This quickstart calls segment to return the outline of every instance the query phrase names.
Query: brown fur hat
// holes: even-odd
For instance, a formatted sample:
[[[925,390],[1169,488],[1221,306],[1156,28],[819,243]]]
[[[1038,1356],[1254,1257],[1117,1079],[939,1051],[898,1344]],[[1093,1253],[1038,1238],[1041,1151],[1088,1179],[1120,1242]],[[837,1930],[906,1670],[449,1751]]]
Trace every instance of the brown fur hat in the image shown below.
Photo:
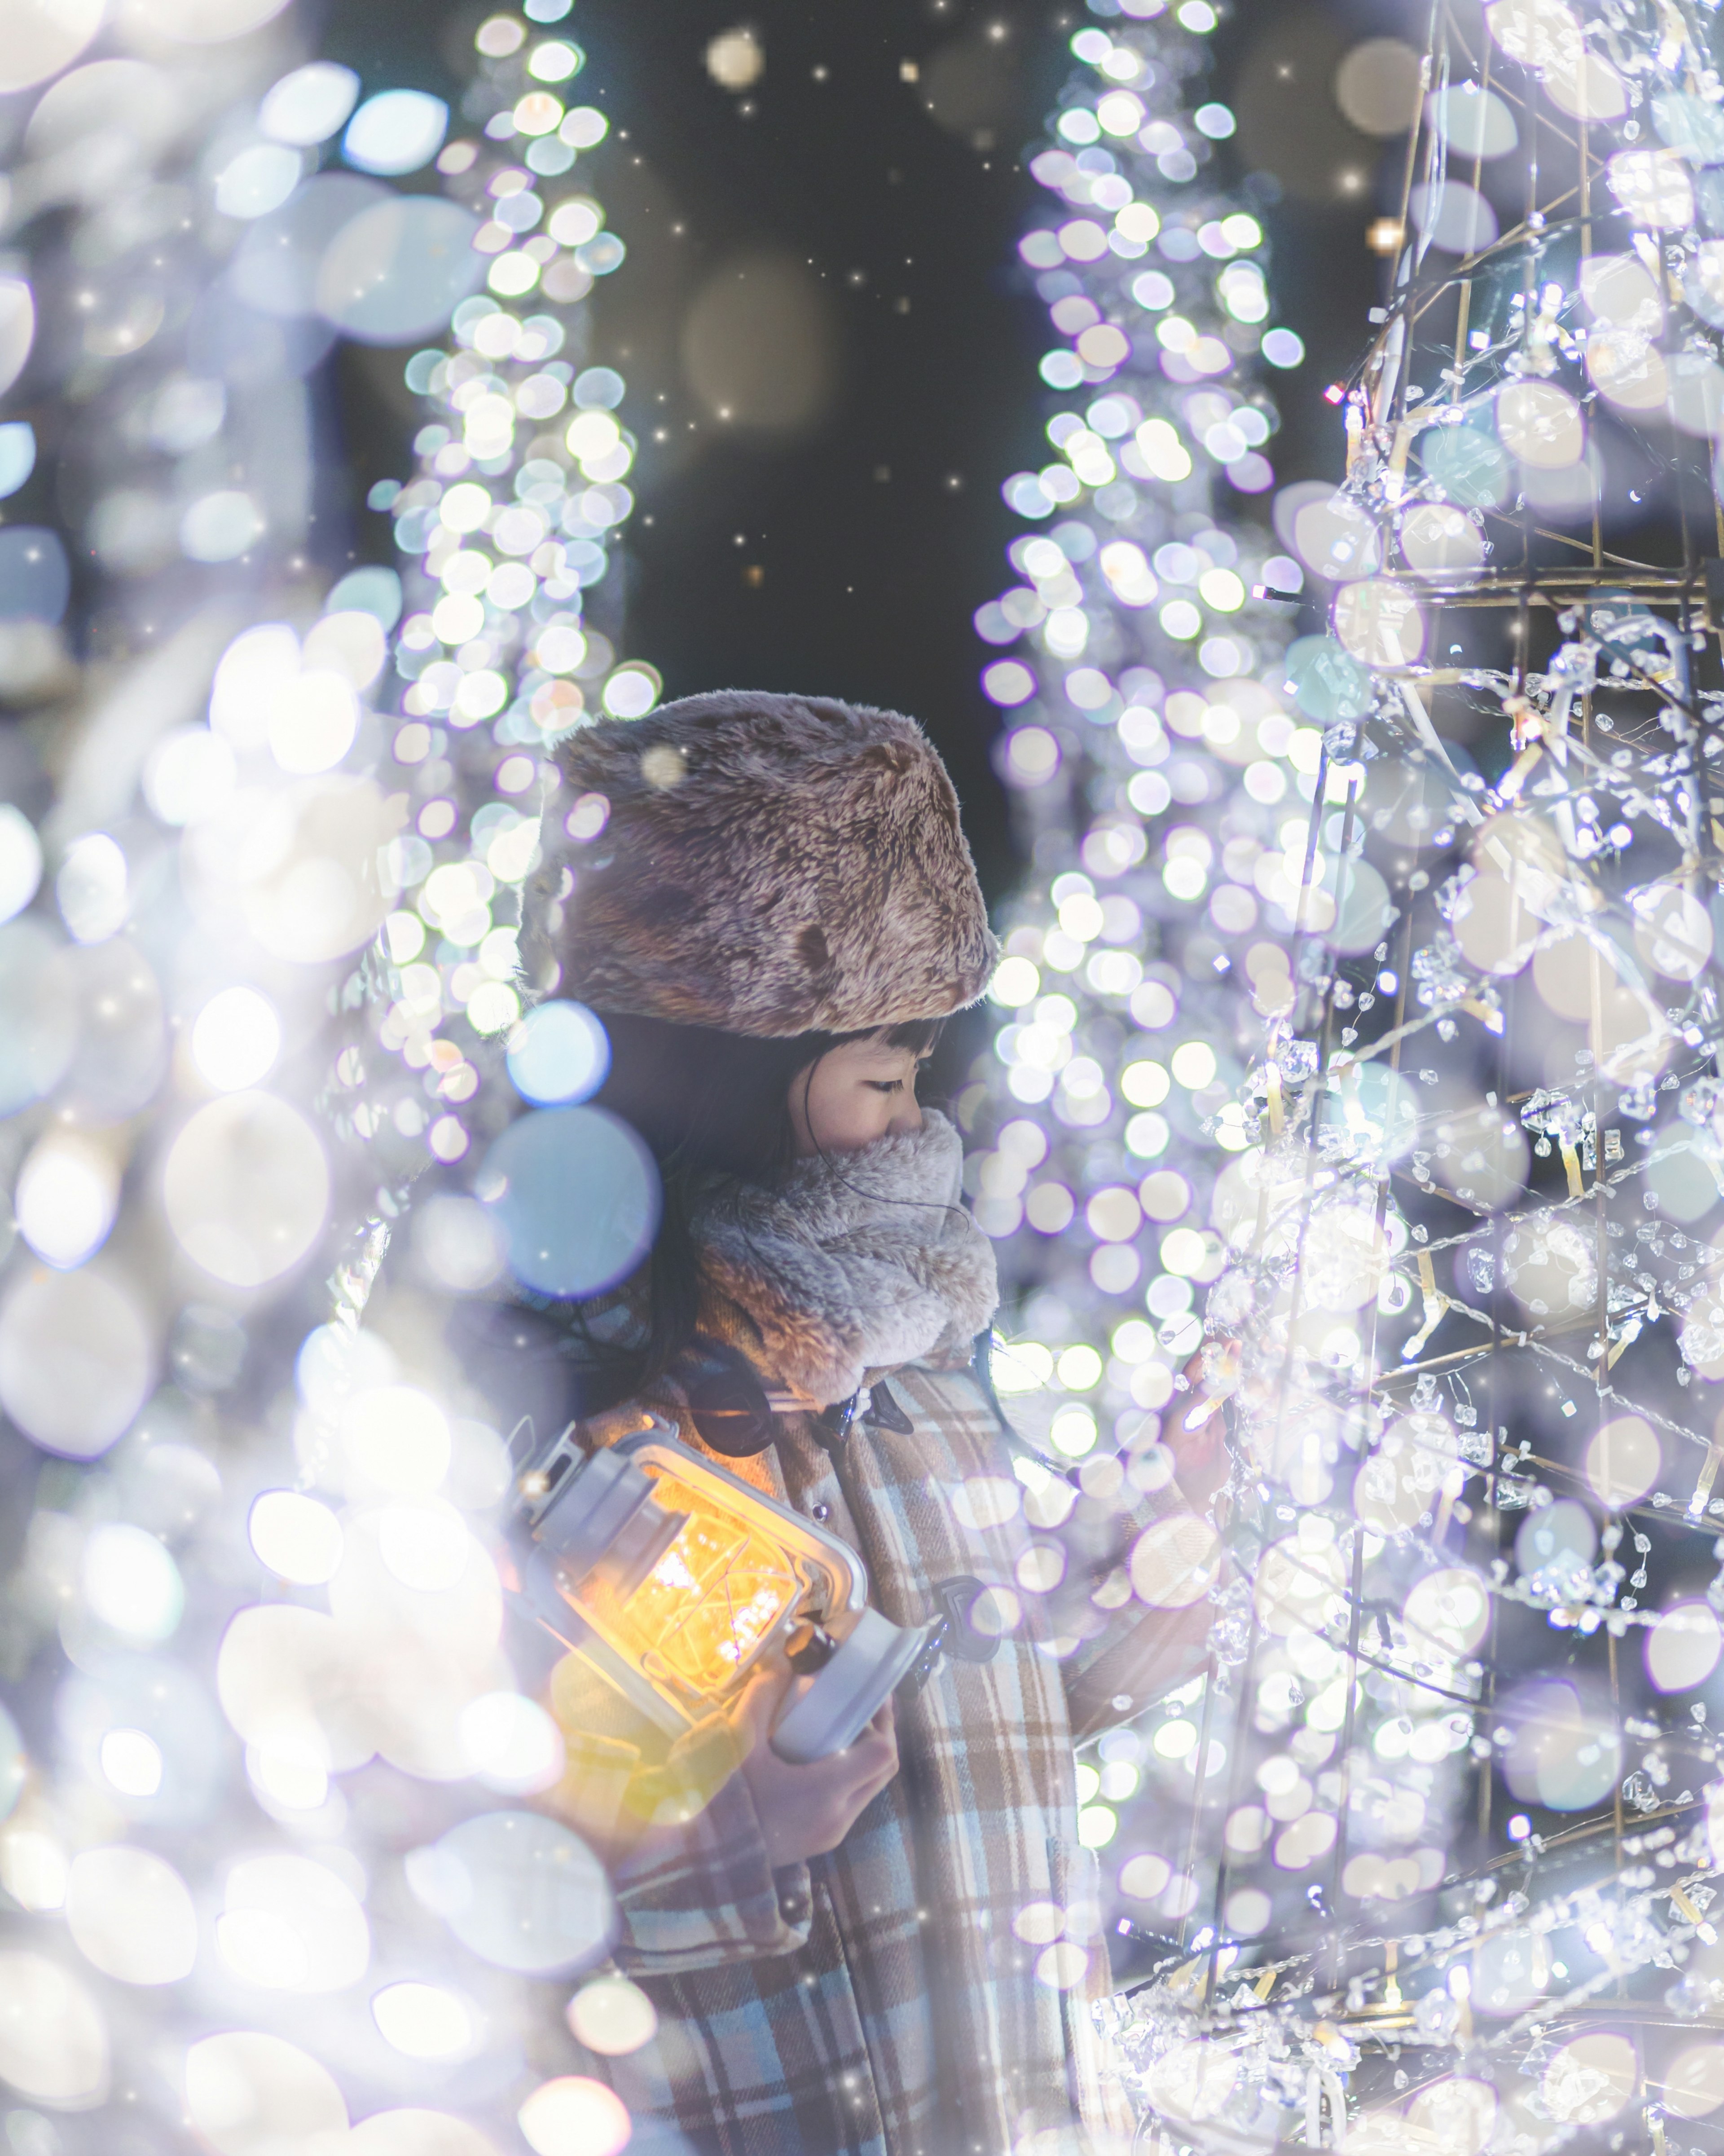
[[[636,721],[601,721],[575,731],[555,751],[567,785],[546,811],[546,861],[572,867],[574,881],[552,938],[562,993],[599,1009],[762,1037],[788,1037],[813,1029],[849,1032],[952,1013],[979,996],[998,957],[948,774],[919,726],[900,715],[835,701],[760,691],[724,690],[681,699]],[[609,819],[597,839],[570,848],[559,829],[572,793],[607,798]]]

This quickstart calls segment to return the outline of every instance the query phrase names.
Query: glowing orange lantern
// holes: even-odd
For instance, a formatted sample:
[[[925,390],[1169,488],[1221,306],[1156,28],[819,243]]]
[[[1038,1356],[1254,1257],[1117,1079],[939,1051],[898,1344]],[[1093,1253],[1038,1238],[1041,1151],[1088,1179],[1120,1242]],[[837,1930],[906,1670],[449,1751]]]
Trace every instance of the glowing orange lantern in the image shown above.
[[[844,1543],[681,1445],[672,1426],[654,1417],[649,1428],[587,1455],[571,1427],[519,1484],[521,1503],[536,1547],[524,1568],[524,1589],[538,1616],[558,1638],[672,1738],[736,1699],[760,1670],[788,1667],[814,1681],[781,1716],[770,1739],[774,1752],[793,1764],[823,1758],[854,1742],[876,1711],[923,1655],[933,1627],[900,1628],[866,1604],[866,1578],[859,1559]]]

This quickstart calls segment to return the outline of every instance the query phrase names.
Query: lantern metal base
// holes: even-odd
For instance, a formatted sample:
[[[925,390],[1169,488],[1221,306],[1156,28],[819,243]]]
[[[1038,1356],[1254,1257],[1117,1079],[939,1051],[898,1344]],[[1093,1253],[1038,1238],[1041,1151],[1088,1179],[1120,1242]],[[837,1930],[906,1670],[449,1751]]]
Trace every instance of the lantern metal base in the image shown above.
[[[832,1756],[856,1742],[880,1708],[918,1662],[932,1627],[900,1628],[870,1607],[861,1613],[854,1627],[800,1699],[794,1701],[780,1717],[770,1738],[771,1750],[788,1764],[805,1764]]]

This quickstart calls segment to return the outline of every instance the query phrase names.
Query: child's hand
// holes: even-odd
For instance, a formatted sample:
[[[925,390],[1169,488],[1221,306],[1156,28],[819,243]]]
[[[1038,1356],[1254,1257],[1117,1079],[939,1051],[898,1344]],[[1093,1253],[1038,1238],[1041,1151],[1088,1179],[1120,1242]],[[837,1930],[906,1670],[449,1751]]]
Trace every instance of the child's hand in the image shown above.
[[[1191,1389],[1177,1396],[1164,1416],[1162,1441],[1173,1455],[1175,1478],[1181,1493],[1195,1511],[1204,1512],[1230,1473],[1230,1462],[1226,1446],[1224,1400],[1204,1389],[1202,1352],[1190,1359],[1184,1372]]]
[[[757,1681],[742,1701],[739,1726],[753,1741],[741,1771],[748,1784],[762,1827],[770,1862],[777,1868],[829,1852],[840,1844],[858,1816],[898,1772],[893,1702],[889,1697],[856,1742],[845,1751],[808,1765],[790,1765],[770,1749],[769,1732],[782,1706],[793,1697],[800,1697],[813,1681],[767,1676]]]

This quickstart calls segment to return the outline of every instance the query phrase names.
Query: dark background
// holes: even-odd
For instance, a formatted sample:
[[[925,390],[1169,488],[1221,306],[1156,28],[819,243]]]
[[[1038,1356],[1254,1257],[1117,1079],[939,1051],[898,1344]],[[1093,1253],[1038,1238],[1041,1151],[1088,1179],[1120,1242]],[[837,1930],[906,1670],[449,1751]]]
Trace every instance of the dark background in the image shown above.
[[[573,91],[610,112],[613,136],[571,179],[587,178],[630,251],[622,271],[597,288],[594,357],[616,364],[630,385],[621,415],[641,439],[629,543],[627,651],[660,668],[668,696],[728,684],[830,693],[910,711],[928,726],[951,766],[990,899],[1008,889],[1018,867],[1005,798],[988,756],[998,720],[977,685],[983,654],[969,617],[1011,579],[1003,550],[1018,526],[998,494],[1007,474],[1047,460],[1043,422],[1055,402],[1034,371],[1053,337],[1014,247],[1042,192],[1019,163],[1072,65],[1069,38],[1090,16],[1075,7],[982,6],[971,0],[870,0],[862,6],[767,0],[736,13],[711,0],[582,0],[560,26],[589,56]],[[1339,115],[1330,89],[1339,58],[1362,35],[1419,36],[1409,7],[1367,0],[1291,8],[1243,0],[1216,32],[1211,94],[1238,106],[1241,131],[1209,171],[1221,186],[1271,172],[1266,221],[1276,314],[1306,340],[1305,366],[1273,381],[1285,423],[1270,450],[1280,482],[1339,472],[1341,428],[1321,390],[1362,350],[1383,270],[1364,243],[1367,222],[1396,192],[1401,148],[1357,136]],[[480,8],[437,9],[419,0],[331,0],[321,49],[360,70],[367,94],[398,82],[458,100]],[[339,418],[357,504],[373,478],[408,475],[418,408],[400,384],[400,356],[345,346],[338,362]],[[805,405],[794,429],[720,422],[701,367],[701,322],[742,270],[763,323],[755,373],[716,371],[759,410]],[[706,69],[709,41],[745,23],[757,35],[766,65],[752,87],[727,90]],[[362,551],[387,559],[387,520],[360,512]],[[1232,512],[1267,516],[1269,501],[1229,499]]]

